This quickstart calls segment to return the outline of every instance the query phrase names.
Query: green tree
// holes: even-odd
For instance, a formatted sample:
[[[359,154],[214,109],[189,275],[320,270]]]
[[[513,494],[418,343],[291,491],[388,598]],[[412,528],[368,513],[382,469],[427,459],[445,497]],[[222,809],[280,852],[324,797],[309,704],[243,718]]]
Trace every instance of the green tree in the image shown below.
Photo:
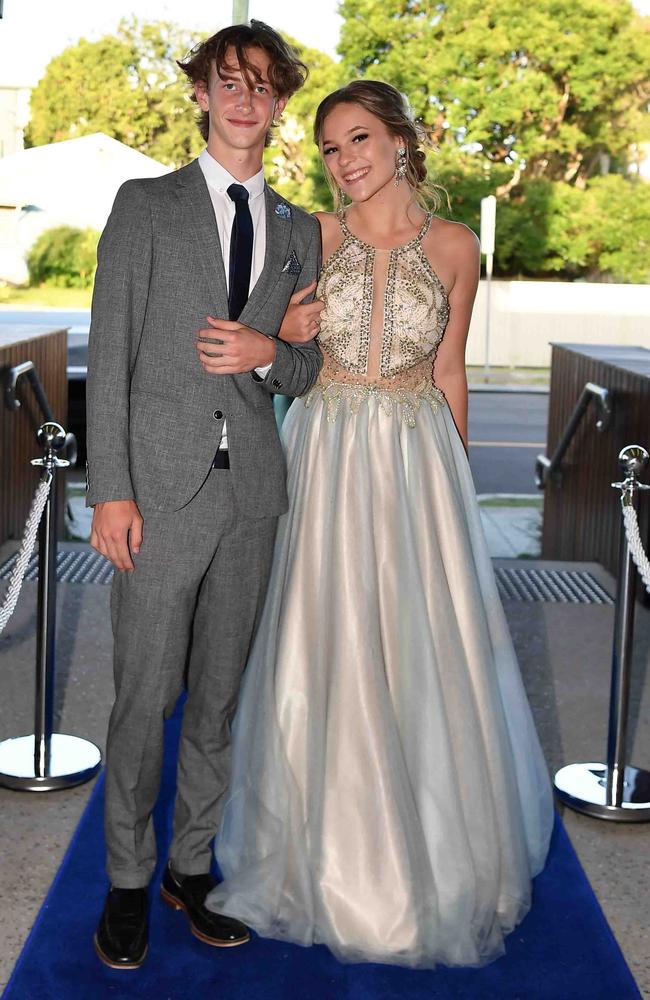
[[[265,152],[265,165],[269,182],[285,197],[309,211],[331,208],[331,198],[317,148],[313,140],[313,124],[317,106],[326,95],[343,84],[345,80],[341,66],[321,51],[307,47],[285,34],[285,38],[295,49],[310,71],[305,85],[290,100],[279,127],[275,131],[273,142]]]
[[[43,284],[68,288],[88,288],[92,286],[96,265],[96,251],[100,234],[92,229],[79,229],[68,226],[58,226],[44,231],[37,239],[27,255],[27,265],[30,277],[30,284],[36,286]]]
[[[586,226],[591,242],[590,268],[598,276],[605,275],[619,281],[641,283],[650,283],[650,184],[637,179],[628,179],[616,174],[594,178],[588,185],[585,194],[586,203],[581,214],[582,221]]]
[[[542,178],[529,180],[519,185],[498,207],[498,234],[495,257],[499,272],[503,274],[556,277],[560,274],[574,279],[585,273],[590,255],[591,243],[583,215],[585,207],[585,192],[562,181],[552,181]]]
[[[584,189],[566,182],[532,178],[521,181],[499,205],[497,212],[496,271],[501,275],[543,277],[558,277],[643,283],[650,283],[650,185],[638,179],[629,179],[617,173],[590,179]],[[477,233],[479,228],[480,198],[490,191],[490,182],[473,170],[460,168],[443,174],[441,178],[451,191],[453,217],[470,225]]]
[[[449,191],[453,217],[478,231],[481,196],[498,194],[496,267],[498,274],[606,278],[627,281],[649,280],[650,187],[618,173],[650,133],[648,107],[650,96],[650,19],[637,16],[629,0],[575,0],[568,8],[563,0],[540,0],[526,7],[507,0],[386,0],[380,5],[371,0],[342,0],[339,10],[344,18],[340,47],[345,75],[383,79],[407,94],[415,112],[429,126],[436,151],[429,159],[433,174]]]
[[[27,134],[27,144],[36,145],[68,139],[100,131],[162,162],[176,166],[188,161],[203,146],[189,102],[185,79],[175,65],[175,59],[186,53],[190,43],[190,37],[167,22],[143,23],[132,20],[121,22],[116,35],[108,35],[95,42],[84,40],[66,49],[49,63],[44,76],[33,92],[31,102],[31,118]]]
[[[340,11],[344,19],[340,47],[346,73],[384,79],[408,94],[418,115],[431,124],[436,142],[471,150],[491,164],[508,164],[513,186],[524,166],[527,175],[584,184],[587,178],[602,171],[604,156],[624,158],[631,143],[648,136],[647,104],[650,99],[650,19],[637,17],[629,0],[544,0],[527,5],[505,0],[376,0],[341,0]]]
[[[121,22],[116,35],[107,35],[94,43],[83,39],[53,59],[32,95],[32,114],[26,140],[28,145],[39,145],[100,131],[173,167],[187,162],[203,148],[186,79],[174,63],[197,40],[166,22],[142,23],[135,20]],[[327,55],[286,36],[310,70],[306,84],[292,99],[264,159],[269,180],[284,196],[310,211],[330,205],[329,192],[312,137],[314,112],[320,100],[343,82],[341,66]]]

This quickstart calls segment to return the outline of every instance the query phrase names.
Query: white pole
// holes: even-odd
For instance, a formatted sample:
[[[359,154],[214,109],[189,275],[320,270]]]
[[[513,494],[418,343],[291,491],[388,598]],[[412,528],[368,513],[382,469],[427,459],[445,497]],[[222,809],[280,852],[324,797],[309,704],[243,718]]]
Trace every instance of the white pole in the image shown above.
[[[490,331],[491,309],[491,283],[493,268],[493,258],[495,246],[496,198],[493,194],[481,199],[480,234],[480,245],[481,253],[486,255],[486,292],[484,378],[485,383],[489,380],[490,364]]]
[[[249,18],[248,15],[248,6],[249,8],[248,0],[233,0],[232,9],[232,24],[240,24],[247,23]]]
[[[489,252],[486,256],[486,310],[485,335],[484,381],[489,382],[490,364],[489,360],[490,354],[490,330],[491,308],[491,282],[493,266],[493,254]]]

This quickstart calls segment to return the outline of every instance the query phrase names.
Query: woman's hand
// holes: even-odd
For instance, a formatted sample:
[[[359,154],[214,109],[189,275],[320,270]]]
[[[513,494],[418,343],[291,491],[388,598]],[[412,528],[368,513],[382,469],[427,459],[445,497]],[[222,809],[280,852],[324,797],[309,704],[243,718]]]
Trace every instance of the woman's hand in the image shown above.
[[[325,303],[317,299],[307,304],[302,304],[304,299],[314,292],[318,284],[314,280],[311,284],[295,293],[291,297],[278,334],[279,339],[291,343],[306,343],[312,340],[320,332],[320,315]]]

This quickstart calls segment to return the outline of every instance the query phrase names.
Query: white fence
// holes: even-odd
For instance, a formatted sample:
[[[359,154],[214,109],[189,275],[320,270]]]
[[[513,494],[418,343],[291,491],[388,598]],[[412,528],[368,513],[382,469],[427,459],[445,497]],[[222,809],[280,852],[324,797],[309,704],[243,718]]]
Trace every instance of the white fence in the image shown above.
[[[650,285],[630,285],[602,283],[538,281],[513,281],[493,280],[491,297],[490,364],[496,366],[549,367],[551,357],[550,342],[631,345],[650,348]],[[467,361],[471,365],[483,365],[485,360],[485,328],[486,282],[481,280],[468,341]]]

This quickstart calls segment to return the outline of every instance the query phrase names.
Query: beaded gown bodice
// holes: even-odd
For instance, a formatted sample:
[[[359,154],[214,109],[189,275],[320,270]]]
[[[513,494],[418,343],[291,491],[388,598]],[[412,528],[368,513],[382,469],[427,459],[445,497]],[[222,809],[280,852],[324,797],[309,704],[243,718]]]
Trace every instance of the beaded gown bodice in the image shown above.
[[[390,250],[377,249],[363,242],[351,233],[342,214],[339,219],[344,239],[327,261],[320,276],[318,295],[324,302],[319,339],[324,361],[319,380],[321,384],[334,381],[358,385],[370,385],[383,390],[420,390],[432,381],[432,369],[436,351],[444,333],[449,313],[446,291],[432,268],[421,246],[430,225],[432,216],[427,217],[418,235],[408,243]]]

